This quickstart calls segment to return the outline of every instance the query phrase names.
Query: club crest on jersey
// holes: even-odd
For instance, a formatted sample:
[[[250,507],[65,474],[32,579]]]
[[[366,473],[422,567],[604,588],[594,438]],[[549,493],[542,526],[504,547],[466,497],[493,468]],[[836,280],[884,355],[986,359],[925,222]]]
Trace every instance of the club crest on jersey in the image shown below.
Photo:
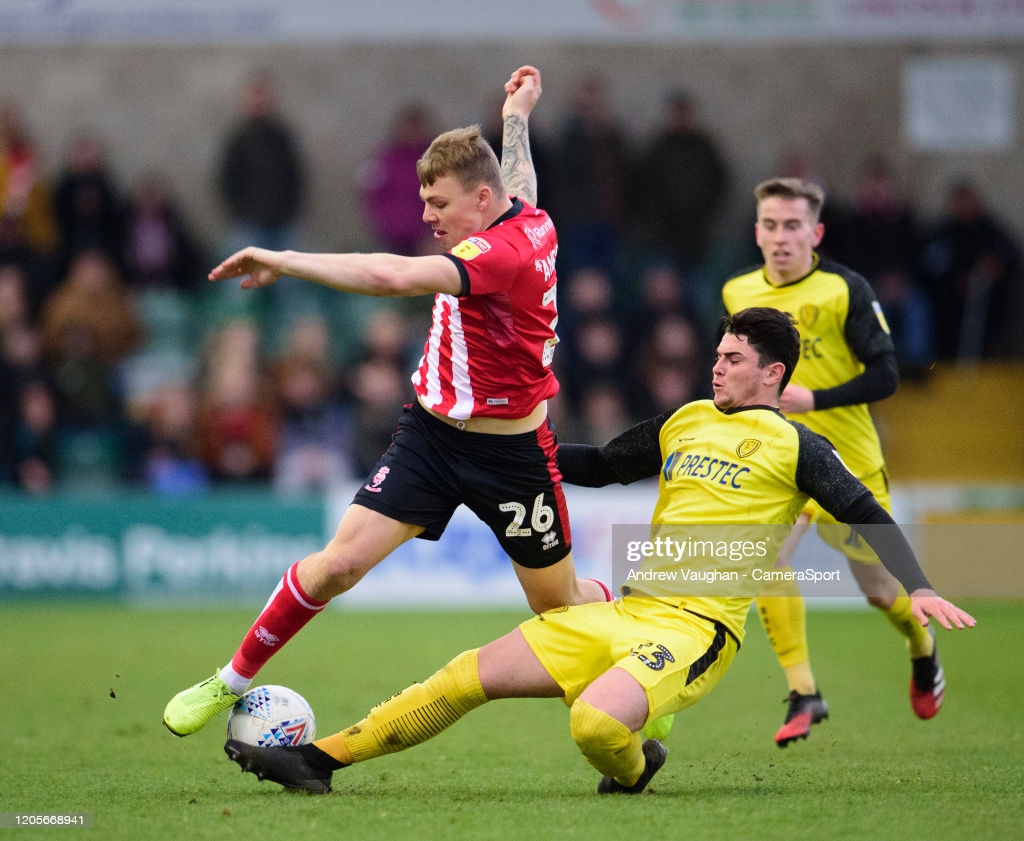
[[[761,442],[756,439],[747,438],[741,441],[736,448],[736,455],[740,458],[746,458],[750,456],[760,448]]]
[[[364,489],[371,492],[379,493],[382,491],[381,486],[391,469],[387,466],[383,466],[374,476],[372,480],[372,484],[368,484],[364,485]]]
[[[801,324],[808,328],[813,326],[816,321],[819,314],[819,310],[817,306],[812,304],[805,304],[800,307],[799,314],[799,320]]]
[[[470,236],[456,245],[451,251],[452,255],[464,260],[471,260],[490,250],[491,246],[485,239],[475,236]]]

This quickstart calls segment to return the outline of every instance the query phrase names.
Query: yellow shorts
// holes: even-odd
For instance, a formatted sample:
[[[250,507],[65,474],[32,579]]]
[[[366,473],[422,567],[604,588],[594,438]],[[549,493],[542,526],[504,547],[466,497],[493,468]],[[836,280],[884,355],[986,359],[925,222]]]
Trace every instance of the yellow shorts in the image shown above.
[[[880,560],[862,538],[847,525],[839,523],[815,502],[810,501],[804,509],[804,513],[810,514],[812,522],[816,524],[818,536],[828,545],[841,552],[849,559],[866,564],[879,564]],[[866,487],[871,491],[875,498],[886,511],[891,513],[891,503],[887,470],[883,468],[868,477],[859,477]]]
[[[695,703],[711,691],[725,673],[738,649],[737,641],[724,625],[685,611],[669,601],[640,596],[627,596],[611,603],[593,603],[552,610],[524,622],[520,628],[528,644],[565,693],[565,703],[570,706],[591,682],[612,667],[622,668],[634,677],[646,691],[650,719],[679,711]]]

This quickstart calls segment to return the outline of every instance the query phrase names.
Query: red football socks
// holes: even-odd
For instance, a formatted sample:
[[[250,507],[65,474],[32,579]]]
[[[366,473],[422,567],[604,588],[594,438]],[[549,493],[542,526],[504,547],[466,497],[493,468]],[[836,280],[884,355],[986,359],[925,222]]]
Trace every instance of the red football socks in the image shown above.
[[[302,589],[297,579],[296,571],[297,561],[286,572],[256,621],[246,634],[241,644],[232,658],[231,667],[241,676],[252,678],[270,658],[319,612],[328,603],[310,598]]]

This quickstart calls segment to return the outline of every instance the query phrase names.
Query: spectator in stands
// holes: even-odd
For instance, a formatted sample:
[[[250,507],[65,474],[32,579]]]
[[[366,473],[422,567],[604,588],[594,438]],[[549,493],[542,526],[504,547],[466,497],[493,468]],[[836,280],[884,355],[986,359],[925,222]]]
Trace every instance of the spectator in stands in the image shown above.
[[[624,362],[633,386],[632,407],[637,417],[648,416],[707,395],[702,371],[706,370],[707,360],[713,358],[713,338],[703,329],[684,274],[672,263],[657,261],[647,266],[640,274],[633,300],[624,315],[629,356]]]
[[[635,419],[632,413],[628,395],[622,388],[620,381],[599,379],[585,383],[578,393],[576,413],[563,422],[559,421],[557,428],[560,438],[591,444],[602,444],[614,437],[624,428],[631,426]]]
[[[199,395],[194,386],[186,380],[164,383],[158,388],[144,408],[143,421],[147,438],[141,460],[141,477],[145,488],[156,493],[166,495],[187,495],[205,491],[210,485],[209,470],[199,457],[198,412]]]
[[[20,399],[25,383],[43,373],[39,361],[39,341],[30,323],[28,299],[23,271],[17,264],[0,264],[0,484],[17,484],[20,443],[16,443],[16,431],[21,421]]]
[[[112,259],[105,251],[93,249],[80,252],[73,261],[65,279],[44,304],[41,326],[45,352],[60,357],[62,348],[67,350],[69,341],[88,344],[88,354],[106,367],[112,369],[138,346],[142,338],[142,328],[129,294]],[[85,345],[75,345],[79,350],[86,351]]]
[[[23,383],[39,378],[45,379],[48,375],[48,368],[43,357],[41,338],[38,330],[29,322],[22,320],[12,320],[5,323],[0,331],[0,414],[12,408],[15,402],[14,391],[6,392],[5,387],[15,389]]]
[[[407,370],[419,361],[422,349],[418,344],[413,334],[408,316],[398,302],[390,302],[386,305],[379,306],[366,317],[360,339],[362,357],[384,360],[399,367],[403,370]]]
[[[642,153],[639,172],[640,239],[646,246],[662,253],[681,270],[696,277],[703,277],[729,184],[729,166],[715,139],[701,122],[698,105],[692,95],[683,91],[676,91],[668,95],[662,124],[652,141]]]
[[[625,335],[621,325],[616,319],[605,315],[596,315],[579,324],[575,334],[575,346],[571,372],[568,377],[566,393],[578,410],[579,396],[582,388],[593,382],[601,381],[618,384],[622,390],[628,392],[631,385],[624,363],[627,355]]]
[[[220,192],[228,212],[230,226],[228,252],[237,242],[243,246],[253,241],[266,243],[268,248],[285,249],[295,245],[296,228],[306,201],[306,167],[295,132],[279,112],[276,88],[270,77],[264,72],[257,72],[248,79],[244,90],[243,113],[225,141],[218,174]]]
[[[198,327],[203,311],[201,307],[208,285],[205,280],[206,256],[179,208],[165,174],[151,169],[141,174],[133,184],[124,215],[124,280],[132,294],[138,314],[144,325],[146,340],[125,367],[124,391],[129,412],[135,403],[149,401],[150,392],[195,374],[195,346],[202,329]]]
[[[631,371],[634,383],[634,411],[640,414],[654,415],[707,395],[701,371],[706,369],[706,363],[709,353],[704,347],[697,326],[680,312],[668,312],[651,322],[646,340],[637,347]]]
[[[179,208],[164,173],[151,170],[141,175],[134,185],[126,204],[123,235],[124,249],[123,261],[125,282],[132,290],[172,290],[192,294],[205,285],[207,257]]]
[[[130,296],[109,256],[100,249],[80,252],[72,262],[67,277],[44,304],[40,329],[43,352],[51,371],[56,393],[62,465],[61,471],[65,479],[108,484],[123,478],[125,467],[125,417],[121,398],[119,365],[140,344],[142,329]]]
[[[333,370],[337,362],[334,345],[335,339],[330,324],[323,314],[307,314],[291,324],[284,338],[280,351],[281,356],[297,356],[314,360],[326,369]]]
[[[628,402],[633,396],[627,360],[628,348],[622,318],[616,305],[614,285],[611,276],[600,267],[584,266],[571,273],[560,287],[559,350],[555,358],[561,387],[565,417],[560,424],[568,429],[578,426],[580,437],[594,434],[592,427],[602,426],[600,419],[588,417],[587,411],[600,408],[603,415],[610,417],[615,414],[606,396],[609,390],[619,391]]]
[[[227,213],[227,232],[222,247],[229,254],[253,242],[259,242],[272,249],[297,248],[300,244],[300,225],[307,201],[308,181],[307,166],[297,132],[280,111],[276,86],[267,72],[257,70],[247,79],[243,90],[242,113],[225,138],[217,173],[217,185]],[[263,327],[271,332],[287,326],[297,313],[316,309],[316,291],[286,279],[270,296],[270,313],[260,311],[260,296],[241,296],[227,285],[216,287],[218,306],[240,315],[266,317]]]
[[[560,276],[558,287],[559,308],[558,334],[560,341],[557,357],[564,357],[558,361],[566,370],[567,376],[572,376],[571,371],[577,352],[576,334],[581,325],[600,317],[606,317],[615,320],[619,317],[616,308],[616,286],[611,275],[605,269],[592,265],[585,265]]]
[[[376,311],[367,321],[362,336],[362,354],[349,368],[346,379],[347,390],[353,402],[353,426],[349,450],[355,474],[361,476],[368,474],[389,445],[396,427],[394,419],[408,399],[409,369],[408,326],[397,309],[387,308]]]
[[[275,370],[275,402],[278,414],[276,456],[273,474],[273,484],[276,490],[290,494],[321,491],[351,479],[354,474],[348,449],[351,443],[352,425],[351,411],[332,384],[332,374],[316,359],[300,356],[289,356],[279,362]]]
[[[395,429],[394,416],[404,403],[408,393],[407,383],[408,379],[407,372],[397,369],[390,361],[376,357],[367,357],[354,366],[349,377],[349,388],[356,402],[354,431],[352,437],[352,455],[356,473],[361,476],[367,474],[387,448]]]
[[[320,491],[352,479],[354,475],[351,452],[354,422],[352,407],[342,394],[337,368],[331,358],[329,328],[322,317],[309,316],[296,323],[289,334],[282,355],[272,367],[271,376],[278,423],[273,482],[275,489],[288,493]]]
[[[51,187],[45,176],[37,147],[24,124],[20,108],[12,101],[0,103],[0,217],[15,227],[16,237],[37,260],[50,260],[57,245],[58,235]]]
[[[27,284],[25,274],[20,266],[16,263],[0,264],[0,335],[8,325],[23,322],[31,322],[32,318]]]
[[[934,301],[935,319],[935,354],[938,359],[970,361],[1007,356],[1018,338],[1012,334],[1020,330],[1014,319],[1022,282],[1022,264],[1019,243],[986,206],[983,196],[972,182],[962,179],[951,183],[946,194],[945,211],[929,235],[924,249],[922,270]]]
[[[425,253],[434,245],[422,221],[423,206],[419,196],[420,183],[416,173],[416,163],[436,135],[427,105],[415,101],[404,106],[395,117],[387,138],[366,163],[357,177],[364,218],[379,250],[409,256]]]
[[[272,477],[276,453],[276,428],[265,380],[260,344],[260,332],[254,323],[236,318],[214,331],[204,356],[205,370],[201,373],[198,424],[201,458],[212,480],[224,484],[242,485],[257,482],[268,482]]]
[[[85,250],[102,252],[119,270],[122,253],[122,229],[123,199],[110,168],[105,147],[99,136],[91,130],[83,130],[71,137],[64,162],[56,180],[54,200],[59,236],[57,270],[58,277],[65,277],[75,256]]]
[[[900,192],[895,173],[887,160],[881,155],[869,158],[861,169],[847,217],[846,243],[851,260],[874,288],[892,330],[901,374],[912,380],[925,376],[932,359],[932,326],[931,305],[927,293],[921,286],[918,272],[922,243],[922,234],[916,211]]]
[[[586,75],[576,82],[556,140],[554,179],[552,183],[554,199],[545,205],[556,207],[555,216],[559,232],[559,271],[564,277],[584,265],[600,267],[614,278],[621,272],[627,232],[630,184],[634,174],[635,162],[627,135],[615,114],[606,80],[598,75]]]
[[[30,308],[35,320],[43,301],[53,290],[56,284],[55,265],[54,254],[41,255],[33,251],[26,239],[24,228],[14,216],[0,216],[0,266],[13,268],[24,277],[28,291]]]
[[[10,474],[9,479],[17,487],[30,494],[43,495],[53,490],[57,485],[58,436],[56,404],[53,391],[48,382],[40,378],[21,383],[17,390],[15,422],[11,431]]]
[[[709,354],[713,340],[710,329],[700,329],[700,319],[693,289],[688,281],[688,276],[668,261],[656,260],[649,263],[640,270],[634,283],[630,283],[630,295],[624,306],[622,315],[631,347],[636,347],[642,344],[649,332],[651,324],[659,318],[671,314],[677,314],[693,322],[700,332]]]

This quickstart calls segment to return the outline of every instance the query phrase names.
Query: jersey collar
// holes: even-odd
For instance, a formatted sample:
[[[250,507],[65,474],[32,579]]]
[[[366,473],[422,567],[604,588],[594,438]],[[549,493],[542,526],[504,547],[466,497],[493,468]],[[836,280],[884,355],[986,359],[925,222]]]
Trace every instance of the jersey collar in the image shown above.
[[[488,230],[495,227],[519,214],[525,208],[523,203],[518,197],[511,197],[512,206],[489,226]]]
[[[734,407],[728,409],[720,410],[723,414],[728,415],[736,414],[744,411],[753,410],[766,410],[782,416],[781,410],[777,407],[760,404],[754,404],[754,405]]]
[[[818,270],[820,262],[820,258],[817,252],[812,252],[813,259],[811,268],[805,275],[788,282],[780,284],[773,283],[767,274],[765,267],[762,267],[762,272],[765,283],[772,288],[784,288],[801,282],[813,274]]]

